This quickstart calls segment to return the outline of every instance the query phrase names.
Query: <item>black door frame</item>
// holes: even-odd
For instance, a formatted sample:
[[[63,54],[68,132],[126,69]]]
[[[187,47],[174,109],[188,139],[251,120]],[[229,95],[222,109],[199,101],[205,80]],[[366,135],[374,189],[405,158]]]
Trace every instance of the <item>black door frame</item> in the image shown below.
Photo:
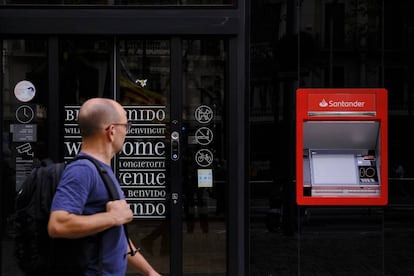
[[[236,8],[188,9],[124,9],[32,8],[0,7],[0,33],[2,37],[49,36],[49,58],[49,76],[50,84],[49,107],[58,109],[59,103],[58,87],[59,83],[57,66],[52,60],[52,56],[58,60],[57,35],[165,35],[171,37],[175,35],[224,35],[229,38],[229,57],[228,79],[227,116],[230,122],[227,131],[228,141],[238,141],[229,143],[228,152],[228,226],[228,267],[228,276],[240,276],[249,275],[248,256],[248,196],[247,192],[248,132],[248,107],[247,94],[248,88],[247,51],[248,39],[246,23],[248,22],[246,12],[247,0],[241,0]],[[58,155],[60,146],[57,139],[50,139],[49,152]],[[178,259],[172,253],[171,262],[181,267],[175,267],[178,276],[182,266],[182,260]],[[172,42],[172,56],[180,51],[180,43],[173,37]],[[48,129],[59,129],[59,120],[48,120]],[[182,250],[182,244],[180,240],[173,240],[173,250]],[[180,203],[172,207],[174,217],[180,214]],[[174,231],[181,232],[181,218],[179,223],[172,225]],[[182,91],[180,84],[176,83],[172,88],[177,92]],[[181,194],[180,187],[173,186],[172,191]],[[179,80],[180,74],[172,78]],[[51,114],[58,111],[50,109]],[[173,113],[172,118],[179,114]],[[174,62],[173,66],[180,66]],[[173,70],[179,74],[180,70]],[[181,169],[177,167],[176,173]]]
[[[175,160],[170,159],[171,184],[170,195],[174,194],[178,195],[177,201],[169,200],[171,216],[170,217],[171,236],[170,265],[170,271],[171,275],[183,275],[183,247],[182,243],[183,239],[182,234],[182,209],[183,205],[182,196],[182,164],[181,159]],[[171,112],[170,129],[171,133],[176,132],[181,134],[182,112],[182,75],[181,71],[182,65],[182,43],[178,37],[173,37],[171,40],[171,90],[172,88],[170,100]]]

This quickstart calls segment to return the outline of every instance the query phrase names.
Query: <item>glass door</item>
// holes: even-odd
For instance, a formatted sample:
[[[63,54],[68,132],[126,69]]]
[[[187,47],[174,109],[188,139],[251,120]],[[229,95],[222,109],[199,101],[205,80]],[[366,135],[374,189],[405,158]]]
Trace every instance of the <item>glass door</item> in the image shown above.
[[[21,275],[13,259],[13,200],[16,191],[37,160],[50,157],[55,161],[69,160],[80,151],[81,141],[77,127],[77,113],[82,102],[91,97],[107,97],[117,99],[124,107],[132,124],[122,151],[113,159],[113,168],[118,177],[135,217],[129,228],[131,238],[142,249],[142,253],[156,269],[164,275],[227,275],[227,205],[228,199],[227,178],[228,142],[227,138],[226,93],[227,48],[226,40],[218,38],[198,38],[164,37],[160,38],[102,37],[55,37],[47,39],[27,40],[3,40],[2,127],[2,176],[4,180],[1,191],[2,247],[1,263],[2,275]]]
[[[226,144],[225,133],[226,120],[224,112],[226,55],[224,41],[220,39],[187,39],[174,38],[141,40],[119,39],[119,99],[128,111],[129,117],[133,125],[122,152],[115,161],[125,193],[135,214],[134,228],[143,253],[155,267],[166,274],[177,275],[192,275],[200,273],[204,275],[226,275],[226,246],[227,242],[226,211]]]
[[[225,103],[226,95],[225,91],[226,79],[225,75],[226,65],[226,49],[224,41],[220,39],[188,39],[182,41],[183,98],[182,102],[183,130],[182,137],[183,151],[182,170],[183,210],[183,275],[226,275],[226,261],[227,228],[226,223],[227,197],[227,141],[226,137],[227,121]]]
[[[0,253],[1,275],[22,275],[17,268],[13,253],[14,223],[14,199],[27,174],[31,171],[34,161],[47,157],[48,138],[46,128],[46,112],[48,104],[47,99],[49,94],[48,75],[48,54],[47,49],[48,41],[43,39],[11,39],[2,41],[3,56],[2,54],[1,108],[2,150],[0,154],[2,163],[0,170],[1,174],[0,200],[1,228]]]
[[[129,228],[132,233],[131,237],[137,245],[141,248],[141,252],[158,271],[166,274],[170,272],[171,217],[169,197],[171,189],[170,164],[171,160],[169,152],[170,138],[171,111],[172,107],[170,103],[171,93],[171,43],[169,39],[159,39],[143,40],[123,38],[118,41],[117,73],[118,77],[117,97],[126,110],[132,126],[128,134],[122,151],[115,159],[115,165],[122,187],[134,213],[134,220]]]

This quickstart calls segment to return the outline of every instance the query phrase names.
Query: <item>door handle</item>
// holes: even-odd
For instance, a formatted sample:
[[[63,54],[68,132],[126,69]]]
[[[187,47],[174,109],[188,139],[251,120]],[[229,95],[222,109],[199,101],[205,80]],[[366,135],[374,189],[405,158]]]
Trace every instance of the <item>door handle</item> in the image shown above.
[[[179,159],[180,155],[180,151],[179,142],[180,136],[178,132],[176,131],[175,131],[171,133],[171,158],[173,161],[177,161]]]

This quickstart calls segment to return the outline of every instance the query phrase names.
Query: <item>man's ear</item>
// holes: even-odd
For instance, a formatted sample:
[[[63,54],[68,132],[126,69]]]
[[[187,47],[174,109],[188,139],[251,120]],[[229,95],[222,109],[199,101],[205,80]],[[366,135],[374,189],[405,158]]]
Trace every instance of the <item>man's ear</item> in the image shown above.
[[[115,129],[113,125],[112,125],[108,127],[110,128],[106,131],[106,136],[108,140],[112,142],[115,138]]]

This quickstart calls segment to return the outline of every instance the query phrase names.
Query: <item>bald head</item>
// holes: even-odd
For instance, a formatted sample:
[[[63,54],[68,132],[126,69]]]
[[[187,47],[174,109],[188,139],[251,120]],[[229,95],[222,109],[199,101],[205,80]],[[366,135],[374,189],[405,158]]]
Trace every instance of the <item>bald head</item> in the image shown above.
[[[78,122],[82,137],[86,138],[94,136],[100,130],[115,122],[119,122],[125,115],[123,114],[124,110],[120,104],[113,100],[105,98],[93,98],[88,100],[81,106],[78,119]]]

